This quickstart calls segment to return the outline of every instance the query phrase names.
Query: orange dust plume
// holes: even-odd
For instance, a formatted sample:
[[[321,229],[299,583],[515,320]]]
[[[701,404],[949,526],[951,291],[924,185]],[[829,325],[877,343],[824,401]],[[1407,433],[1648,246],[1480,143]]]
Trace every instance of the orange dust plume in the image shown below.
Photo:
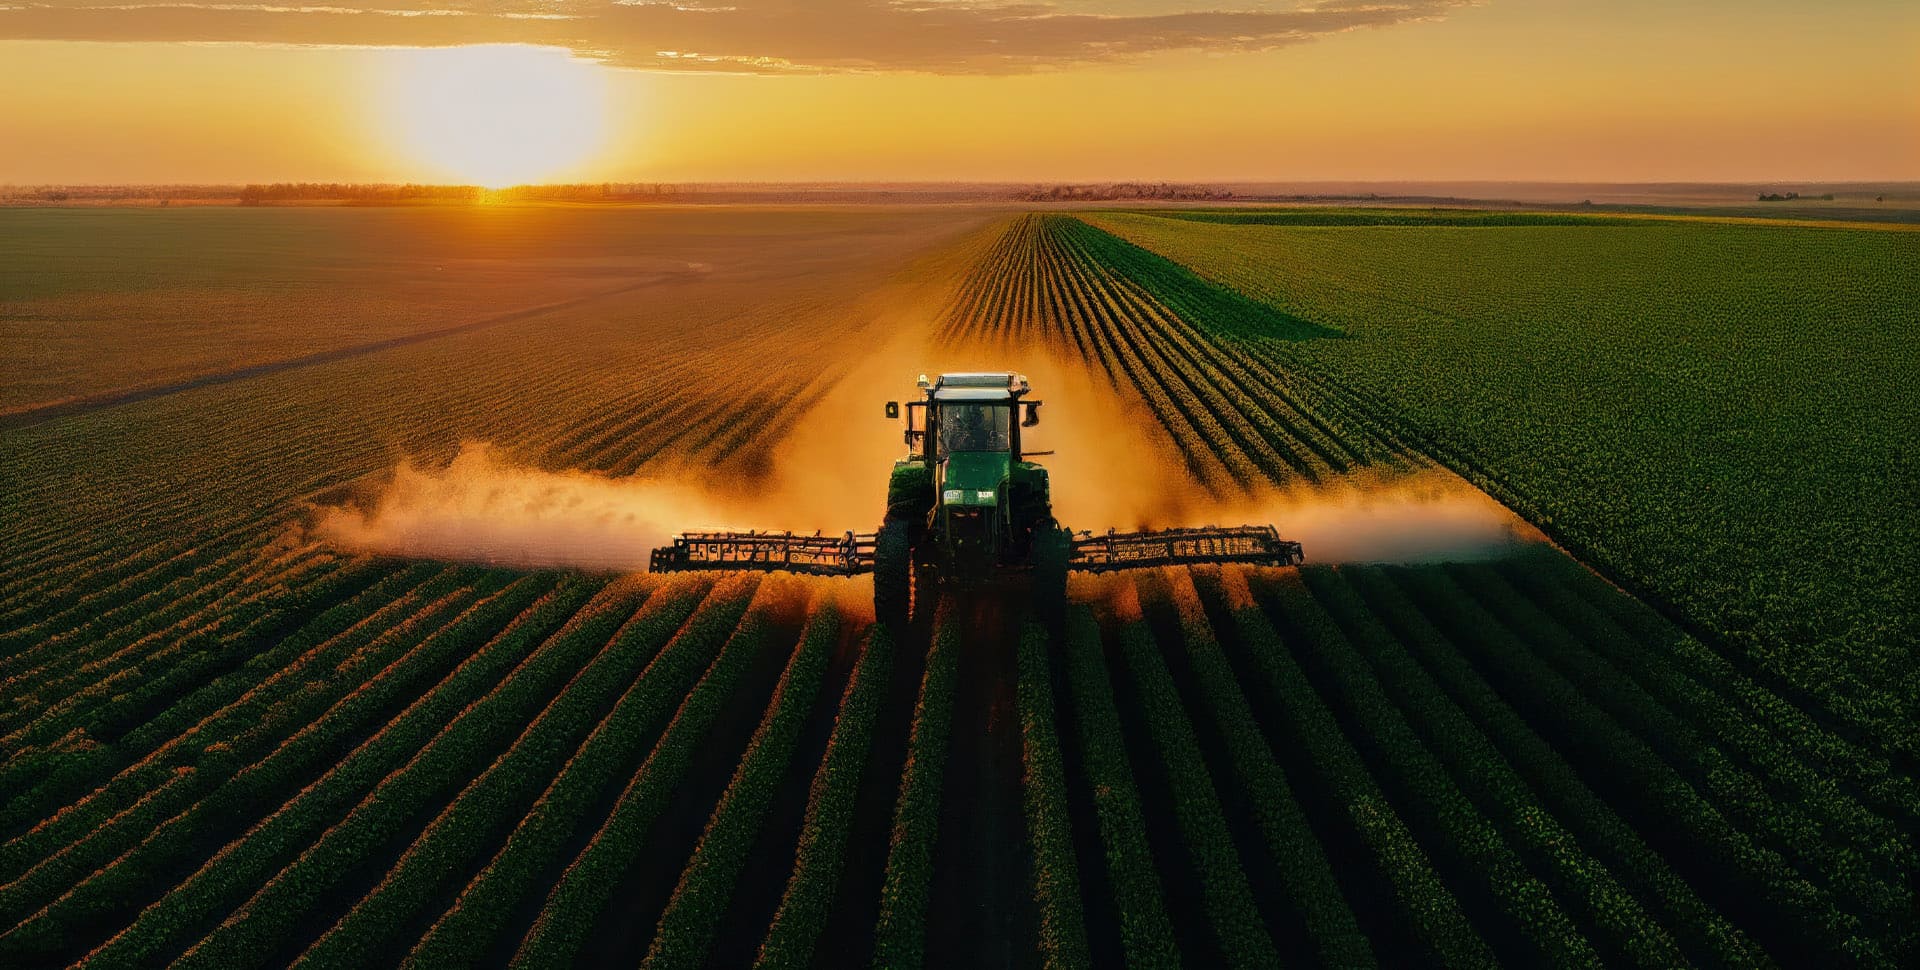
[[[976,346],[927,352],[944,370],[1021,370],[1029,376],[1036,398],[1044,401],[1041,425],[1028,431],[1025,441],[1028,450],[1055,452],[1037,459],[1049,468],[1056,519],[1069,528],[1094,532],[1199,525],[1273,524],[1287,538],[1302,542],[1308,561],[1330,563],[1455,561],[1492,558],[1508,554],[1520,545],[1547,541],[1538,530],[1465,480],[1440,466],[1358,472],[1331,482],[1270,486],[1236,498],[1217,495],[1194,478],[1175,443],[1142,401],[1119,392],[1101,373],[1033,347],[1012,361],[1006,351]]]
[[[1491,558],[1543,539],[1532,527],[1458,476],[1439,468],[1359,474],[1330,483],[1277,487],[1233,498],[1218,497],[1194,480],[1166,432],[1142,405],[1077,364],[1030,352],[1017,360],[998,350],[938,348],[907,338],[865,356],[774,448],[767,477],[742,485],[696,463],[655,462],[627,479],[580,471],[546,471],[514,464],[486,444],[468,443],[443,470],[400,464],[385,488],[368,503],[320,509],[314,525],[320,537],[348,549],[384,554],[519,565],[644,570],[651,550],[685,531],[718,529],[840,533],[874,531],[883,515],[888,469],[906,450],[899,421],[884,418],[883,402],[911,399],[916,375],[965,370],[1011,370],[1027,374],[1043,411],[1024,442],[1051,471],[1055,515],[1066,527],[1095,532],[1181,525],[1274,524],[1284,537],[1301,541],[1309,562],[1414,562]]]
[[[583,471],[550,472],[513,464],[485,443],[467,443],[445,469],[422,469],[404,461],[368,507],[351,504],[319,509],[313,530],[319,537],[343,548],[380,554],[530,566],[561,566],[614,570],[645,569],[651,549],[670,541],[673,535],[689,529],[745,527],[751,514],[697,484],[673,480],[617,478]]]
[[[1035,348],[1017,355],[979,346],[933,346],[917,335],[927,326],[923,310],[900,310],[897,331],[908,335],[864,353],[857,364],[805,415],[773,450],[769,479],[754,486],[754,495],[724,499],[755,522],[776,522],[779,529],[870,532],[878,527],[884,508],[891,464],[908,453],[901,420],[884,417],[884,404],[917,398],[916,377],[966,371],[1025,373],[1041,406],[1040,424],[1025,430],[1023,444],[1029,452],[1053,452],[1035,459],[1049,468],[1055,516],[1074,528],[1128,528],[1178,521],[1188,509],[1202,508],[1214,499],[1190,477],[1174,444],[1144,405],[1122,396],[1079,364],[1060,361]],[[683,467],[675,477],[698,479],[704,470]]]
[[[1215,524],[1272,523],[1288,538],[1301,542],[1309,563],[1409,563],[1486,560],[1509,555],[1521,546],[1548,541],[1536,528],[1453,472],[1435,465],[1407,472],[1360,472],[1332,482],[1277,489],[1212,510]]]

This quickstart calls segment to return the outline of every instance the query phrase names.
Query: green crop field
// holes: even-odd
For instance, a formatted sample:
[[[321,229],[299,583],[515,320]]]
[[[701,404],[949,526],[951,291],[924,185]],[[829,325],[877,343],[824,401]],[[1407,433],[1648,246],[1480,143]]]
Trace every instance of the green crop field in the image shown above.
[[[8,359],[0,458],[0,967],[516,966],[1910,966],[1920,954],[1914,575],[1916,232],[1678,220],[1365,211],[1005,213],[970,207],[0,210],[0,334]],[[867,581],[555,568],[357,548],[315,525],[317,515],[486,442],[533,480],[623,491],[698,482],[783,509],[782,446],[807,441],[812,461],[858,463],[899,441],[874,404],[903,396],[915,373],[983,354],[1067,362],[1171,448],[1178,477],[1218,504],[1458,472],[1556,539],[1477,557],[1201,567],[1075,577],[1065,627],[1051,630],[995,590],[948,590],[900,624],[874,623]],[[915,350],[883,387],[860,383],[901,338]],[[499,518],[541,500],[493,481]],[[593,529],[638,528],[618,504]],[[882,495],[884,465],[850,471]]]
[[[1920,541],[1913,442],[1919,423],[1920,232],[1562,217],[1540,227],[1506,215],[1463,228],[1402,216],[1383,229],[1369,216],[1240,213],[1233,223],[1127,215],[1102,216],[1094,223],[1287,316],[1341,331],[1353,339],[1277,342],[1246,334],[1275,364],[1319,374],[1572,547],[1584,558],[1669,608],[1738,658],[1808,694],[1822,714],[1920,765],[1920,674],[1911,661],[1920,636],[1920,575],[1911,558]],[[1143,254],[1107,246],[1115,259],[1138,261]]]

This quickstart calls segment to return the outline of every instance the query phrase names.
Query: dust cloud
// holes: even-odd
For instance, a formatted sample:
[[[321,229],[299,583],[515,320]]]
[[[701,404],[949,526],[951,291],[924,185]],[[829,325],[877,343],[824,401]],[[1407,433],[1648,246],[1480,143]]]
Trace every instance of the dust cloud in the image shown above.
[[[1309,563],[1412,562],[1493,558],[1544,539],[1535,529],[1461,478],[1440,468],[1352,476],[1337,482],[1287,487],[1231,498],[1217,497],[1193,479],[1171,439],[1144,406],[1115,392],[1103,373],[1029,352],[1020,361],[988,349],[935,350],[905,338],[868,354],[774,447],[768,477],[744,484],[697,464],[651,463],[637,475],[619,479],[585,471],[547,471],[515,463],[485,443],[468,443],[445,469],[401,464],[378,494],[362,502],[317,509],[313,531],[332,544],[359,551],[452,560],[623,571],[645,569],[650,551],[681,532],[717,529],[839,533],[873,531],[883,515],[888,469],[906,450],[899,423],[883,417],[884,401],[912,399],[916,375],[963,370],[1020,370],[1028,375],[1041,408],[1041,423],[1025,431],[1027,451],[1055,451],[1038,459],[1050,469],[1056,517],[1069,528],[1098,532],[1179,525],[1275,524],[1283,536],[1302,542]],[[890,332],[919,333],[926,324],[903,321]]]
[[[317,509],[313,530],[319,538],[344,548],[378,554],[530,566],[562,566],[623,571],[645,569],[650,551],[683,530],[741,527],[747,510],[729,504],[722,495],[693,483],[664,479],[615,478],[583,471],[550,472],[513,463],[486,443],[467,443],[446,468],[428,470],[403,461],[372,501]]]
[[[1030,353],[1021,363],[1043,405],[1041,425],[1027,430],[1023,443],[1028,451],[1055,450],[1039,460],[1049,468],[1056,518],[1071,529],[1094,531],[1203,525],[1274,524],[1285,538],[1301,541],[1308,561],[1330,563],[1463,561],[1498,558],[1525,544],[1548,541],[1534,527],[1451,471],[1435,466],[1390,472],[1363,471],[1332,482],[1273,487],[1238,497],[1219,497],[1193,478],[1177,446],[1143,403],[1117,393],[1102,374],[1074,361]],[[937,354],[943,370],[1018,370],[1005,354],[974,348]]]
[[[1301,542],[1309,563],[1411,563],[1488,560],[1510,555],[1523,546],[1548,542],[1544,534],[1465,480],[1443,468],[1430,466],[1413,471],[1394,474],[1360,473],[1332,483],[1275,490],[1217,510],[1211,524],[1276,524],[1284,537]]]

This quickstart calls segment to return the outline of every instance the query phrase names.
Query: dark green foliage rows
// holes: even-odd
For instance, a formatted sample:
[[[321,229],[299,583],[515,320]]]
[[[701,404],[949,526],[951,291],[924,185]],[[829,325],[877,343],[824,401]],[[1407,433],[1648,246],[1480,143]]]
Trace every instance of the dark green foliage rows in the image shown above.
[[[1839,653],[1832,683],[1794,680],[1745,640],[1691,635],[1550,547],[1491,563],[1175,569],[1022,589],[954,590],[941,610],[909,611],[904,593],[869,624],[865,581],[628,577],[392,560],[332,549],[291,524],[293,500],[378,467],[358,429],[431,401],[468,427],[536,437],[555,466],[627,471],[671,455],[747,473],[761,433],[812,402],[832,378],[773,367],[728,404],[668,372],[577,379],[560,355],[424,355],[458,379],[432,390],[402,367],[329,392],[289,378],[207,394],[0,432],[0,454],[23,486],[0,511],[11,541],[0,555],[0,958],[6,965],[601,966],[964,964],[993,951],[1045,966],[1328,965],[1910,966],[1917,952],[1913,872],[1920,791],[1899,745],[1859,729],[1896,694],[1849,691],[1870,669]],[[1288,217],[1034,216],[964,242],[944,336],[1050,342],[1148,405],[1199,479],[1222,495],[1446,460],[1547,525],[1635,513],[1631,493],[1566,508],[1487,443],[1511,438],[1542,458],[1586,455],[1514,411],[1467,409],[1445,421],[1361,385],[1382,328],[1432,327],[1434,361],[1478,337],[1421,309],[1378,300],[1381,260],[1432,285],[1451,316],[1483,326],[1531,283],[1498,274],[1533,257],[1464,233],[1500,234],[1566,257],[1558,232],[1629,246],[1647,225],[1420,213],[1361,218],[1306,212]],[[1224,279],[1093,228],[1171,249],[1235,231],[1283,271]],[[1483,295],[1439,287],[1422,245],[1446,235],[1495,264],[1455,266]],[[945,900],[961,885],[1002,916],[1006,940],[969,940]],[[955,879],[983,831],[1013,839],[995,879]],[[711,348],[698,330],[661,336],[659,367],[689,367]],[[1829,643],[1886,643],[1872,610],[1852,629],[1807,621]],[[222,425],[261,429],[256,440],[154,438],[155,429]],[[1433,379],[1425,356],[1395,358],[1425,392],[1480,393]],[[400,447],[434,453],[439,431],[398,421]],[[60,470],[103,448],[96,481],[77,488]],[[1317,304],[1278,289],[1297,278],[1350,297]],[[971,829],[967,813],[997,806],[1007,818]],[[1869,307],[1881,282],[1832,304]],[[796,329],[745,322],[770,340]],[[1690,569],[1729,553],[1708,543]],[[508,386],[534,404],[501,409]]]
[[[1910,322],[1920,316],[1920,234],[1903,227],[1772,225],[1701,219],[1540,216],[1512,213],[1242,212],[1086,217],[1150,280],[1188,273],[1199,285],[1145,284],[1170,305],[1206,288],[1228,287],[1262,312],[1344,331],[1345,340],[1273,340],[1229,317],[1189,316],[1228,345],[1392,429],[1397,440],[1446,464],[1531,520],[1572,551],[1682,621],[1746,677],[1759,676],[1827,730],[1893,761],[1908,781],[1920,762],[1920,673],[1909,660],[1920,629],[1920,593],[1910,551],[1920,544],[1920,516],[1912,499],[1913,392],[1920,370]]]

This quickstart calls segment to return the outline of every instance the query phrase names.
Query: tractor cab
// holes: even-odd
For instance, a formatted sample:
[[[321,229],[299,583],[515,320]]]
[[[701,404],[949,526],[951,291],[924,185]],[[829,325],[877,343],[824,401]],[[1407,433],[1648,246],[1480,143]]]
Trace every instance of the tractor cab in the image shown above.
[[[954,454],[1000,453],[1013,463],[1022,460],[1021,429],[1037,425],[1040,402],[1023,399],[1030,389],[1025,376],[1011,373],[958,373],[942,375],[932,383],[922,374],[918,382],[924,399],[907,403],[905,439],[913,453],[909,456],[935,464]],[[887,417],[899,418],[899,404],[887,404]]]

